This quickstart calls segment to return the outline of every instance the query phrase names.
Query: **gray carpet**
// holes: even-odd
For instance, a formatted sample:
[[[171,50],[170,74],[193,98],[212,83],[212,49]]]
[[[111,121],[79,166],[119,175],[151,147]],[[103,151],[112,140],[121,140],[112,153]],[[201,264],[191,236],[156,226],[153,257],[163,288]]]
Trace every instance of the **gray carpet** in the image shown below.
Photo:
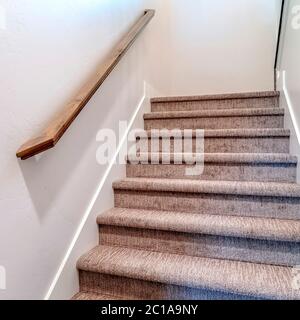
[[[80,292],[72,298],[78,300],[119,300],[168,299],[233,300],[268,299],[300,299],[300,292],[294,285],[295,266],[300,265],[300,186],[296,184],[297,158],[289,154],[290,132],[283,128],[284,110],[279,108],[279,94],[275,92],[256,92],[250,93],[187,97],[155,98],[151,100],[152,112],[144,116],[147,135],[141,139],[137,138],[137,142],[149,145],[148,152],[128,155],[127,178],[114,183],[115,208],[100,214],[97,220],[99,227],[99,244],[78,260]],[[163,154],[161,140],[165,133],[151,135],[149,129],[194,129],[190,139],[195,151],[196,129],[204,129],[204,172],[198,176],[186,176],[186,169],[192,167],[193,154],[183,154],[185,161],[180,164],[176,163],[174,154],[174,139],[170,142],[171,148],[168,154]],[[159,149],[153,151],[150,144],[158,139]],[[165,155],[171,158],[170,164],[164,164]],[[180,132],[175,139],[181,139]],[[158,160],[152,164],[151,159]]]

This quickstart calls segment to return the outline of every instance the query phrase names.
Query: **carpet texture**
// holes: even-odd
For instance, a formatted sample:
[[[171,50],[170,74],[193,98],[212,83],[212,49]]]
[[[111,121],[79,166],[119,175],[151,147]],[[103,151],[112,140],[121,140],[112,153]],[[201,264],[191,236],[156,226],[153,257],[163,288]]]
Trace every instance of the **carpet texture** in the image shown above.
[[[165,112],[159,113],[157,112],[144,115],[145,125],[145,130],[156,129],[205,129],[212,129],[251,128],[282,128],[284,123],[284,110],[279,108],[252,108],[250,109],[236,109],[216,110],[194,111],[187,111]]]
[[[127,248],[98,246],[83,256],[78,262],[77,267],[82,271],[107,274],[117,276],[122,276],[131,279],[136,279],[175,285],[183,287],[187,287],[220,291],[269,299],[296,299],[300,298],[300,293],[294,292],[291,287],[292,279],[292,269],[287,267],[267,265],[197,257],[138,250]],[[116,289],[118,285],[116,282]]]
[[[212,95],[204,96],[182,97],[177,97],[157,98],[151,99],[151,112],[180,111],[209,110],[210,109],[232,109],[239,108],[237,109],[246,108],[266,108],[268,107],[273,108],[279,106],[279,94],[273,91],[271,92],[265,92],[233,94]]]
[[[289,130],[279,129],[235,129],[213,130],[204,130],[204,152],[207,153],[282,153],[289,154],[290,134]],[[152,150],[151,140],[159,139],[159,141],[166,136],[162,133],[151,132],[149,130],[147,137],[137,137],[137,142],[146,140],[148,140],[148,152],[162,152],[162,147],[160,142],[157,150]],[[193,152],[196,152],[195,143],[196,132],[194,130],[192,138]],[[183,132],[178,131],[177,136],[174,132],[175,139],[182,139]],[[174,153],[174,140],[170,139],[170,143],[171,147],[169,152]]]
[[[279,92],[255,92],[249,93],[202,96],[157,98],[151,99],[151,113],[144,116],[147,136],[137,138],[137,154],[128,155],[127,178],[117,181],[113,185],[116,207],[99,215],[97,221],[99,228],[99,245],[81,257],[78,262],[80,291],[73,300],[111,300],[174,299],[215,300],[300,299],[300,291],[295,286],[295,267],[300,265],[300,186],[296,184],[297,158],[289,154],[290,132],[283,128],[284,110],[279,108]],[[182,140],[180,131],[171,136],[169,153],[163,153],[162,139],[165,132],[151,133],[151,129],[192,129],[191,144],[195,153],[196,129],[204,129],[203,174],[196,176],[186,176],[186,169],[193,167],[194,154],[180,150],[185,161],[178,165],[175,160],[174,147],[176,140]],[[148,146],[147,150],[141,150],[142,143]],[[166,157],[171,159],[167,165],[163,161]],[[158,142],[158,149],[154,150],[154,142]]]
[[[186,170],[191,168],[196,164],[195,159],[195,154],[179,154],[153,153],[141,153],[138,155],[133,154],[128,156],[127,177],[132,178],[158,178],[181,179],[204,180],[242,181],[279,182],[296,183],[297,158],[284,154],[210,154],[206,153],[204,156],[204,170],[202,175],[190,176],[186,176]],[[179,165],[176,160],[178,156],[184,160]],[[166,159],[170,159],[169,164],[164,164]],[[152,163],[154,158],[157,163]],[[198,155],[199,158],[203,155]]]

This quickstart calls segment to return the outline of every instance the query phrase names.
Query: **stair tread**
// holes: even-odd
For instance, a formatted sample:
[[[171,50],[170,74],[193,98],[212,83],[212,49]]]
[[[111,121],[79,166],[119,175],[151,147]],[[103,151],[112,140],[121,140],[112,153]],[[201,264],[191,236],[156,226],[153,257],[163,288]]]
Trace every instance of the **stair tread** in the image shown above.
[[[246,117],[253,116],[262,116],[267,115],[271,116],[284,115],[285,111],[281,108],[276,107],[274,108],[253,108],[231,109],[215,109],[205,110],[183,111],[176,111],[154,112],[144,114],[144,120],[157,119],[168,119],[189,118],[205,118],[209,117],[213,118],[220,117],[235,117],[242,116]]]
[[[292,278],[293,280],[292,268],[259,264],[240,262],[227,260],[203,258],[172,254],[153,252],[126,248],[103,246],[98,246],[79,259],[77,266],[79,270],[96,273],[100,273],[140,280],[157,282],[167,284],[232,293],[243,295],[274,299],[300,299],[300,292],[292,290]]]
[[[279,128],[270,128],[268,129],[212,129],[198,130],[201,133],[197,133],[197,130],[192,130],[191,130],[193,137],[198,136],[204,132],[204,137],[235,137],[233,138],[242,137],[251,137],[249,138],[258,137],[290,137],[290,130]],[[168,137],[170,135],[169,132],[165,132],[164,130],[154,129],[156,130],[147,130],[139,132],[141,133],[136,133],[136,136],[143,138],[159,137],[159,138],[167,136]],[[179,137],[183,136],[184,130],[177,129],[172,131],[172,136],[179,136]]]
[[[204,161],[208,163],[240,163],[273,164],[297,164],[298,161],[296,156],[293,156],[289,154],[263,153],[259,154],[259,153],[205,153],[204,156]],[[144,163],[151,160],[151,157],[155,159],[159,158],[161,163],[163,155],[169,155],[172,162],[174,159],[174,153],[149,153],[131,154],[127,157],[127,161],[137,161],[140,163]],[[182,159],[186,162],[190,163],[194,159],[196,154],[192,154],[182,153]]]
[[[112,187],[116,190],[150,191],[174,192],[185,193],[195,193],[216,194],[239,195],[269,197],[277,197],[300,198],[300,185],[296,184],[288,183],[264,182],[256,182],[224,181],[199,181],[180,179],[166,179],[144,178],[125,178],[125,179],[114,182]]]
[[[180,212],[170,212],[154,210],[129,209],[125,208],[114,208],[98,216],[97,221],[99,225],[104,225],[155,230],[199,234],[245,238],[264,240],[296,242],[300,242],[300,221],[276,219],[257,218],[238,216],[224,216],[210,215]]]
[[[123,300],[127,300],[127,298],[125,297],[114,296],[105,294],[106,293],[100,293],[86,292],[82,291],[78,293],[71,299],[74,300],[84,300],[103,301],[107,300],[110,301]]]
[[[151,99],[151,103],[175,102],[201,101],[214,100],[240,99],[258,98],[279,97],[280,93],[276,91],[266,91],[262,92],[253,92],[237,93],[233,93],[206,95],[188,96],[184,96],[162,97],[156,97]]]
[[[293,290],[294,270],[291,266],[297,259],[297,252],[291,251],[295,256],[290,257],[282,248],[298,247],[300,242],[300,220],[286,220],[287,217],[296,218],[300,201],[300,185],[293,183],[294,179],[290,179],[291,183],[205,180],[180,179],[178,174],[176,179],[160,178],[126,178],[113,183],[116,208],[111,209],[98,216],[97,222],[106,233],[101,240],[107,245],[99,245],[81,257],[77,264],[82,276],[87,278],[86,287],[73,298],[80,300],[119,300],[124,298],[118,297],[118,283],[112,291],[113,296],[102,291],[94,293],[98,288],[89,285],[87,281],[98,273],[127,279],[158,283],[168,286],[180,286],[257,298],[274,299],[300,299],[300,291]],[[154,127],[193,127],[192,138],[213,138],[206,141],[206,151],[223,153],[203,153],[205,163],[230,164],[240,165],[241,169],[259,174],[261,167],[249,168],[242,164],[275,165],[271,168],[266,166],[269,175],[277,176],[272,169],[279,169],[291,172],[298,163],[297,158],[289,154],[288,141],[290,130],[282,129],[285,110],[278,106],[279,92],[273,91],[178,97],[161,97],[151,99],[153,112],[144,114],[145,126],[148,130]],[[188,255],[187,251],[154,252],[162,250],[148,241],[143,248],[137,249],[131,238],[120,238],[120,236],[130,234],[142,234],[143,241],[149,235],[154,239],[156,234],[170,236],[179,233],[179,237],[193,238],[203,234],[205,239],[219,240],[225,244],[237,239],[242,243],[254,242],[271,249],[269,255],[260,260],[254,255],[258,253],[249,245],[245,254],[234,247],[234,259],[231,252],[225,255],[210,254]],[[168,130],[153,129],[136,135],[142,139],[157,139],[165,137],[183,138],[184,130]],[[133,164],[147,164],[153,155],[158,156],[161,163],[163,154],[149,152],[129,157]],[[159,175],[162,170],[166,178],[170,172],[185,169],[173,166],[167,170],[163,167],[155,167]],[[281,260],[273,257],[273,247],[276,255],[279,251],[283,258],[289,258],[292,263],[281,263]],[[273,218],[265,218],[264,203],[271,212],[274,206],[276,215],[272,213]],[[127,167],[128,170],[151,172],[151,167]],[[185,163],[190,163],[196,155],[184,153]],[[114,240],[105,242],[105,236],[113,238],[114,227],[118,228]],[[209,127],[208,130],[195,130],[199,127]],[[237,170],[231,166],[230,170],[237,175]],[[261,151],[274,153],[249,153]],[[232,153],[246,150],[248,153]],[[260,173],[261,179],[255,180],[264,180],[264,175]],[[170,153],[171,162],[175,155]],[[256,240],[267,241],[273,242],[257,242]],[[227,179],[224,175],[218,179]],[[158,204],[152,203],[156,199]]]

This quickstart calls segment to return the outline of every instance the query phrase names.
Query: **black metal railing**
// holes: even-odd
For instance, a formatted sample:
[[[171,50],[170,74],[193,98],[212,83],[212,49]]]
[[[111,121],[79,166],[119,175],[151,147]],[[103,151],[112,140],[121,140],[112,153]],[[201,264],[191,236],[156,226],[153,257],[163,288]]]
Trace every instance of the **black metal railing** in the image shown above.
[[[280,17],[278,34],[277,41],[276,52],[274,66],[274,85],[276,91],[277,89],[277,75],[279,56],[280,46],[281,44],[283,20],[284,16],[285,7],[287,0],[282,0]]]

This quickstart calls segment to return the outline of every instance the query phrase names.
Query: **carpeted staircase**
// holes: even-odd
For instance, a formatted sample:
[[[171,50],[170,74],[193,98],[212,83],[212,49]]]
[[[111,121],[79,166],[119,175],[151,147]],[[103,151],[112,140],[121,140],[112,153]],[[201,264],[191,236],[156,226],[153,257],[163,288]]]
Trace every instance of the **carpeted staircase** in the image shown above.
[[[284,129],[284,110],[279,108],[279,94],[275,92],[256,93],[152,99],[152,112],[144,116],[146,130],[157,129],[205,129],[204,155],[204,173],[200,176],[187,176],[185,173],[191,162],[176,164],[171,154],[171,164],[162,164],[162,150],[156,154],[157,162],[150,165],[150,154],[136,155],[136,162],[127,164],[127,178],[114,183],[115,207],[98,217],[100,244],[78,260],[80,291],[73,299],[82,300],[153,299],[300,299],[300,292],[293,288],[294,267],[300,265],[300,188],[296,183],[297,158],[289,155],[289,131]],[[142,139],[151,146],[150,133]],[[193,145],[197,132],[191,137]],[[152,139],[161,139],[160,134]]]

